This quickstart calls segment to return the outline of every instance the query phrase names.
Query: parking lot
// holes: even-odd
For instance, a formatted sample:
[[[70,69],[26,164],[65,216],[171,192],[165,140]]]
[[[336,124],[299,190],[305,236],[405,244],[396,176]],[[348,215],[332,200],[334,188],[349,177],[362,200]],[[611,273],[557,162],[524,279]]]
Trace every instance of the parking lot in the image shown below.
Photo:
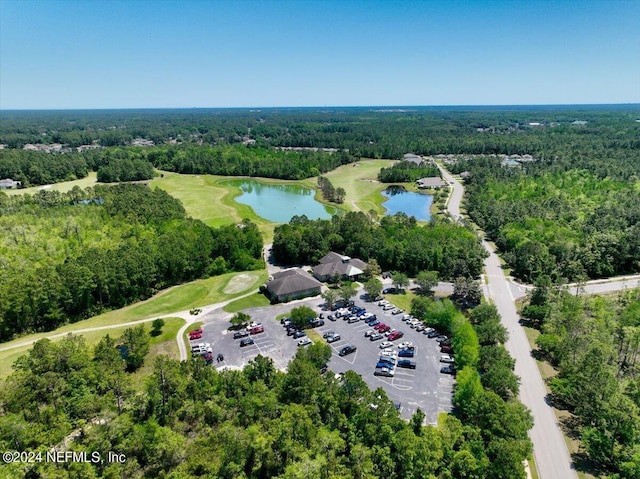
[[[413,358],[408,358],[416,363],[416,369],[395,368],[393,377],[374,376],[375,367],[381,350],[380,345],[386,338],[373,342],[363,335],[372,328],[362,321],[350,324],[341,318],[331,321],[326,318],[330,312],[321,310],[322,300],[317,297],[290,303],[246,310],[254,321],[260,321],[265,327],[264,333],[252,335],[255,343],[244,347],[239,347],[240,339],[233,340],[233,332],[228,331],[230,314],[218,311],[205,318],[201,342],[211,343],[215,358],[218,353],[225,357],[222,363],[213,363],[214,367],[242,368],[253,358],[259,354],[273,358],[276,368],[284,370],[298,348],[297,343],[274,318],[304,304],[325,316],[325,325],[314,329],[321,335],[332,330],[342,338],[330,344],[334,353],[328,364],[330,371],[337,374],[352,370],[360,374],[373,391],[381,386],[392,401],[399,403],[401,416],[409,419],[418,407],[425,413],[427,423],[436,423],[438,412],[450,412],[452,392],[455,380],[452,376],[440,373],[440,368],[445,365],[438,361],[441,355],[437,341],[411,328],[402,319],[402,314],[392,315],[391,310],[385,311],[376,303],[366,302],[360,299],[356,300],[355,304],[376,315],[381,322],[404,333],[403,337],[394,341],[391,347],[398,352],[397,345],[405,341],[412,342],[415,349]],[[357,347],[357,351],[341,358],[338,353],[347,343]]]

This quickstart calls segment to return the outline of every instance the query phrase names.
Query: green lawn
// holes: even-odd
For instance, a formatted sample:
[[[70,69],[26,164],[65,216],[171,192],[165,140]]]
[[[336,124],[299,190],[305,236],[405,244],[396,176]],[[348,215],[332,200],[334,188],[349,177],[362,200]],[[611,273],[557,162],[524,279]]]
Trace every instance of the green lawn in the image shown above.
[[[175,359],[179,357],[176,339],[177,332],[184,323],[184,320],[177,318],[165,318],[165,324],[162,329],[162,335],[155,337],[151,337],[150,346],[150,352],[144,363],[152,362],[152,358],[158,354],[166,354]],[[16,359],[29,351],[33,345],[28,345],[5,352],[0,353],[0,378],[4,378],[12,372],[12,366]],[[108,335],[113,338],[119,338],[129,326],[124,326],[107,329],[73,334],[82,335],[85,339],[87,344],[91,347],[95,346],[104,336]],[[142,324],[148,332],[152,329],[150,321]],[[55,342],[59,341],[65,337],[63,336],[51,339]]]
[[[398,307],[408,313],[411,309],[411,303],[412,299],[416,297],[416,294],[411,291],[407,290],[404,294],[386,294],[385,296],[387,300]]]
[[[223,307],[223,310],[229,312],[237,312],[246,309],[255,307],[268,306],[271,302],[261,293],[255,293],[255,294],[234,301]]]
[[[32,195],[43,189],[65,192],[70,191],[74,186],[78,186],[83,190],[88,187],[93,186],[97,183],[96,172],[89,172],[88,176],[84,178],[76,180],[58,183],[45,187],[41,186],[36,186],[23,189],[2,190],[9,195],[26,194],[30,194]]]
[[[184,320],[177,318],[165,318],[165,324],[160,335],[155,337],[151,337],[149,352],[145,358],[143,366],[139,370],[134,373],[134,385],[138,390],[142,390],[144,383],[144,379],[150,375],[153,370],[155,359],[158,355],[165,355],[173,359],[179,359],[179,351],[176,339],[178,331],[184,324]],[[149,332],[151,329],[151,323],[145,323],[145,327]]]
[[[266,270],[237,273],[232,273],[196,281],[171,288],[160,293],[149,299],[118,310],[111,311],[89,319],[66,325],[51,332],[28,335],[0,345],[1,349],[12,345],[35,340],[61,333],[71,332],[81,329],[110,326],[143,319],[157,315],[186,310],[231,299],[258,288],[267,278]],[[12,364],[15,359],[31,347],[29,346],[0,352],[0,376],[3,372],[3,367],[7,364]],[[224,292],[225,288],[230,281],[239,274],[245,275],[246,289],[229,294]]]

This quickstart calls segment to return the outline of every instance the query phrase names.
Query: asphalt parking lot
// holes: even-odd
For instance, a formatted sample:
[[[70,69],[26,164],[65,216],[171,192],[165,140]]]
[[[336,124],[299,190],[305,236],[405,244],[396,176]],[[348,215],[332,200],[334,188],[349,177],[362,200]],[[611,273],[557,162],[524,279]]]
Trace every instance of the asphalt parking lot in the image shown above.
[[[440,351],[436,341],[413,329],[401,319],[403,314],[392,315],[390,311],[385,311],[376,303],[366,302],[360,299],[355,300],[356,305],[363,307],[369,312],[376,314],[380,321],[404,333],[403,337],[393,342],[392,348],[397,351],[397,345],[405,341],[411,341],[415,347],[415,355],[411,360],[416,362],[416,370],[395,367],[395,377],[378,377],[373,374],[379,353],[381,340],[372,342],[363,335],[370,327],[362,321],[350,324],[339,317],[335,322],[326,319],[330,312],[321,310],[323,299],[316,297],[289,303],[246,310],[253,320],[264,324],[264,333],[252,335],[255,343],[244,347],[239,347],[240,339],[233,340],[233,332],[228,330],[231,313],[225,313],[219,310],[204,317],[203,337],[195,342],[207,342],[211,344],[214,358],[213,367],[241,368],[259,354],[272,358],[276,367],[284,371],[298,348],[297,343],[274,318],[300,305],[306,305],[325,315],[325,325],[314,330],[322,336],[325,332],[334,331],[340,335],[341,339],[329,345],[334,352],[328,364],[332,373],[341,373],[351,369],[360,374],[373,390],[382,386],[390,399],[399,403],[402,417],[409,419],[418,407],[426,414],[425,422],[436,424],[438,412],[450,412],[454,380],[452,376],[440,373]],[[346,344],[357,346],[356,352],[343,357],[337,354]],[[214,360],[219,353],[225,357],[221,364]]]

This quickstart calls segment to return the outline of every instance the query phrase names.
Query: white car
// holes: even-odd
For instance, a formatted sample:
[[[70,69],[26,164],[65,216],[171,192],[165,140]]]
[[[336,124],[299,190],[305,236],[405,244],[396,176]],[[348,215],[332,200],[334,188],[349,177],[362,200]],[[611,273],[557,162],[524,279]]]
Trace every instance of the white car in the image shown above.
[[[382,300],[378,302],[378,306],[384,306],[389,304],[387,300]]]
[[[380,352],[379,356],[381,357],[384,356],[395,358],[397,358],[397,351],[394,350],[390,348],[387,348]]]
[[[385,349],[393,346],[393,343],[392,343],[388,341],[384,341],[379,345],[380,349]]]
[[[407,341],[400,343],[398,346],[399,349],[404,349],[413,348],[413,343],[410,341]]]
[[[395,329],[390,329],[390,330],[384,333],[387,337],[393,333],[397,332],[397,330]]]
[[[409,314],[404,314],[402,317],[402,321],[408,321],[412,320],[412,316]]]
[[[448,355],[444,355],[440,357],[440,362],[445,363],[447,363],[451,364],[455,363],[455,359],[452,356]]]
[[[394,305],[389,304],[385,304],[382,309],[385,311],[387,311],[391,310],[396,309]]]
[[[300,339],[299,339],[297,344],[299,345],[297,346],[306,346],[312,343],[312,342],[308,337],[304,337]]]

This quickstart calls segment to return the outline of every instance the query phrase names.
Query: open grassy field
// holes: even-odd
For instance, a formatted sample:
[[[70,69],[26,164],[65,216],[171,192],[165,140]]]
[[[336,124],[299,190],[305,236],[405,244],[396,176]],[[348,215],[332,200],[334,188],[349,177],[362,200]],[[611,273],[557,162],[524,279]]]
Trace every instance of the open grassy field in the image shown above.
[[[13,345],[35,340],[63,333],[92,328],[106,328],[96,332],[104,334],[114,331],[111,326],[152,317],[156,315],[167,314],[228,300],[255,289],[267,279],[267,271],[252,271],[240,273],[232,273],[196,281],[171,288],[160,293],[145,301],[117,310],[111,311],[89,319],[66,325],[53,331],[28,335],[0,345],[0,376],[6,366],[12,364],[15,359],[26,351],[31,346],[2,350]],[[231,294],[223,292],[231,280],[240,274],[244,275],[246,288]]]
[[[151,336],[149,352],[145,358],[144,364],[139,370],[134,373],[133,380],[134,387],[138,390],[142,390],[144,386],[144,379],[150,375],[153,370],[155,359],[158,355],[165,355],[173,359],[179,359],[179,351],[176,339],[177,333],[184,323],[184,320],[177,318],[166,318],[161,334],[155,337]],[[151,323],[145,323],[145,328],[150,331],[151,329]]]
[[[76,180],[58,183],[52,185],[38,186],[22,189],[18,189],[2,190],[9,195],[24,194],[30,194],[32,195],[43,189],[53,190],[63,192],[70,191],[74,186],[78,186],[82,189],[93,186],[97,183],[96,172],[89,172],[88,176],[84,178]]]
[[[150,337],[150,352],[144,364],[152,363],[154,356],[158,354],[166,354],[175,359],[178,359],[178,347],[176,341],[176,335],[181,326],[184,324],[184,320],[179,318],[165,318],[165,324],[162,329],[162,334],[156,337]],[[28,352],[32,347],[32,345],[25,346],[0,353],[0,379],[7,377],[12,371],[12,365],[18,358]],[[104,336],[108,335],[113,338],[119,338],[129,326],[121,326],[112,328],[73,334],[82,335],[90,348],[96,345]],[[142,323],[147,331],[151,331],[151,322]],[[52,339],[55,342],[59,341],[65,337],[63,335]]]
[[[223,310],[229,312],[237,312],[248,308],[261,307],[268,306],[270,303],[269,299],[267,299],[265,295],[261,293],[255,293],[255,294],[236,300],[223,307]]]

